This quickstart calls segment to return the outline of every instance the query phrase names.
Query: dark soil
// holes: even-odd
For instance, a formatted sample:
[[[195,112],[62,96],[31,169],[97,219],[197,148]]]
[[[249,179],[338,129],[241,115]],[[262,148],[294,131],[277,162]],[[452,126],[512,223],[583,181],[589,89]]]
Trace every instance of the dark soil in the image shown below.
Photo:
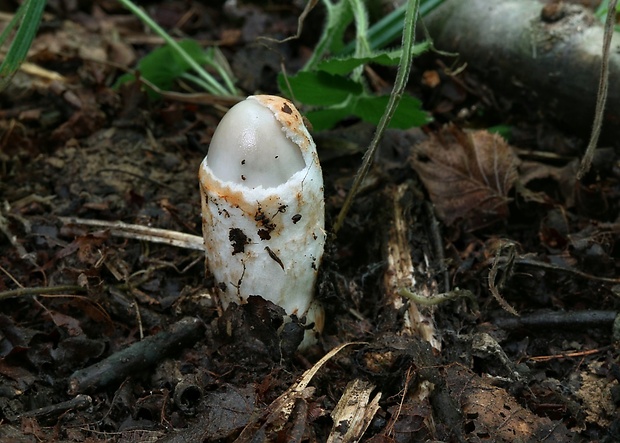
[[[422,129],[387,132],[375,164],[338,236],[330,233],[316,293],[327,311],[327,323],[319,344],[301,355],[282,328],[281,310],[259,297],[221,313],[210,294],[202,252],[118,235],[113,229],[90,227],[74,218],[141,225],[201,236],[201,222],[197,170],[225,107],[204,96],[200,104],[173,100],[150,100],[137,84],[111,89],[122,70],[162,43],[113,1],[52,3],[28,60],[47,72],[20,71],[0,98],[0,231],[0,442],[191,441],[434,441],[611,442],[620,440],[620,375],[617,314],[620,307],[620,166],[616,146],[599,150],[592,172],[581,182],[575,182],[575,167],[589,135],[561,131],[499,90],[490,91],[471,70],[449,77],[433,55],[413,70],[409,91],[421,97],[436,121]],[[220,2],[148,2],[146,9],[163,26],[207,44],[219,44],[231,64],[243,92],[278,94],[276,79],[282,63],[293,73],[310,53],[322,26],[320,7],[308,17],[302,38],[281,44],[255,39],[260,36],[279,38],[295,35],[300,9],[285,2],[248,3],[226,12]],[[437,184],[419,171],[419,160],[445,162],[431,156],[443,146],[485,152],[486,134],[466,143],[459,128],[484,128],[500,123],[512,125],[511,145],[502,149],[519,167],[489,170],[510,178],[510,187],[499,192],[501,205],[445,204],[468,197],[459,184],[437,198]],[[349,120],[333,131],[315,134],[325,178],[328,231],[339,210],[375,128]],[[398,295],[402,288],[434,300],[448,293],[437,305],[423,306]],[[395,72],[381,68],[376,73],[390,86]],[[341,412],[347,401],[356,414]]]

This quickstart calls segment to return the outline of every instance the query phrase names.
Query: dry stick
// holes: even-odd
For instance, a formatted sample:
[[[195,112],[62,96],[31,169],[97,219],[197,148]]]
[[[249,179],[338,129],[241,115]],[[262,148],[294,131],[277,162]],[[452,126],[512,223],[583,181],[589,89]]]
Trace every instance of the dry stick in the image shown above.
[[[578,181],[589,171],[600,134],[603,121],[605,105],[607,100],[609,73],[609,67],[610,47],[614,29],[616,14],[616,8],[617,0],[611,0],[609,3],[605,25],[603,49],[599,82],[594,122],[591,137],[588,146],[581,163],[580,168],[577,174]]]
[[[36,409],[20,414],[18,418],[30,417],[34,417],[40,420],[46,420],[55,419],[70,410],[83,410],[92,406],[92,398],[87,395],[79,394],[72,399],[67,401]]]
[[[0,300],[13,297],[19,297],[29,295],[40,295],[53,293],[74,292],[85,292],[86,288],[80,286],[74,285],[59,285],[61,286],[41,287],[29,287],[21,288],[10,290],[0,292]]]
[[[583,272],[576,269],[558,266],[550,263],[543,262],[525,257],[517,257],[514,261],[515,265],[536,267],[546,269],[558,272],[569,273],[590,280],[599,281],[609,283],[620,284],[620,278],[602,277]],[[500,257],[498,262],[506,261],[505,258]]]
[[[110,230],[111,235],[126,238],[142,240],[157,243],[161,243],[183,248],[201,251],[204,251],[204,241],[202,237],[190,234],[183,233],[176,231],[148,227],[116,221],[111,222],[107,221],[69,217],[58,217],[65,224],[74,224],[87,226],[98,227]]]
[[[295,35],[290,36],[280,40],[268,37],[258,37],[258,39],[274,42],[279,44],[287,42],[292,40],[299,39],[301,35],[303,30],[303,26],[306,19],[309,14],[314,8],[318,4],[318,0],[311,0],[307,2],[307,3],[302,12],[298,18],[297,29]]]
[[[588,350],[563,353],[554,355],[540,356],[528,357],[527,359],[532,362],[546,362],[557,359],[577,358],[578,357],[582,359],[586,356],[594,355],[610,350],[614,346],[610,345],[595,349]]]
[[[185,347],[192,345],[201,338],[204,332],[204,323],[197,318],[189,317],[181,320],[171,326],[168,331],[164,331],[149,337],[128,347],[89,367],[74,372],[69,379],[69,394],[74,395],[80,393],[94,392],[111,384],[119,383],[124,379],[150,367],[167,357],[178,352]]]
[[[615,311],[593,310],[583,310],[585,311],[565,312],[551,312],[539,313],[517,318],[511,318],[501,317],[493,319],[493,323],[500,328],[512,330],[519,329],[523,329],[529,332],[534,328],[556,329],[559,328],[607,328],[612,326],[619,313]]]

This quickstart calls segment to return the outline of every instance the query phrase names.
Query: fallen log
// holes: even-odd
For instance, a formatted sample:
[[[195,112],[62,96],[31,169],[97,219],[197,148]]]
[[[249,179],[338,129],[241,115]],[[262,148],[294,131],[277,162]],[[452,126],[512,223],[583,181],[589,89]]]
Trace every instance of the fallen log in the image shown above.
[[[458,52],[459,58],[491,84],[542,105],[540,110],[565,128],[584,138],[589,136],[593,120],[599,80],[604,31],[602,23],[588,10],[581,6],[563,2],[546,5],[537,0],[447,0],[424,19],[437,50]],[[620,89],[616,86],[620,80],[620,35],[615,31],[612,42],[609,64],[609,90],[603,127],[603,132],[607,139],[620,135]]]

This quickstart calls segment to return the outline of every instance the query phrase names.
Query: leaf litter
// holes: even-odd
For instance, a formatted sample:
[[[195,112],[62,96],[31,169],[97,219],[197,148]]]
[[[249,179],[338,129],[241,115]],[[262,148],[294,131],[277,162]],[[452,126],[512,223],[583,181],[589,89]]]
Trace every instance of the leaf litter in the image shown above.
[[[519,161],[512,149],[501,136],[481,130],[465,132],[452,124],[430,136],[428,141],[419,144],[415,147],[411,161],[414,169],[419,175],[427,190],[440,218],[448,225],[452,225],[456,220],[461,219],[468,223],[472,229],[478,229],[494,222],[508,217],[509,194],[518,176],[517,169]]]

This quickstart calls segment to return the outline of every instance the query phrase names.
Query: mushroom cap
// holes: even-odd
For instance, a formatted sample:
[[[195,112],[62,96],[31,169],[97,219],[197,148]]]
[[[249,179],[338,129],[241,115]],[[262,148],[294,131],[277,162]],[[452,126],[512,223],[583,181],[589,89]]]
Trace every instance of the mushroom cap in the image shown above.
[[[306,166],[299,147],[287,137],[283,125],[277,121],[272,111],[257,100],[247,99],[232,107],[220,122],[213,136],[207,157],[209,166],[216,177],[223,181],[233,182],[252,188],[261,187],[266,188],[275,187],[285,182],[298,171]]]

